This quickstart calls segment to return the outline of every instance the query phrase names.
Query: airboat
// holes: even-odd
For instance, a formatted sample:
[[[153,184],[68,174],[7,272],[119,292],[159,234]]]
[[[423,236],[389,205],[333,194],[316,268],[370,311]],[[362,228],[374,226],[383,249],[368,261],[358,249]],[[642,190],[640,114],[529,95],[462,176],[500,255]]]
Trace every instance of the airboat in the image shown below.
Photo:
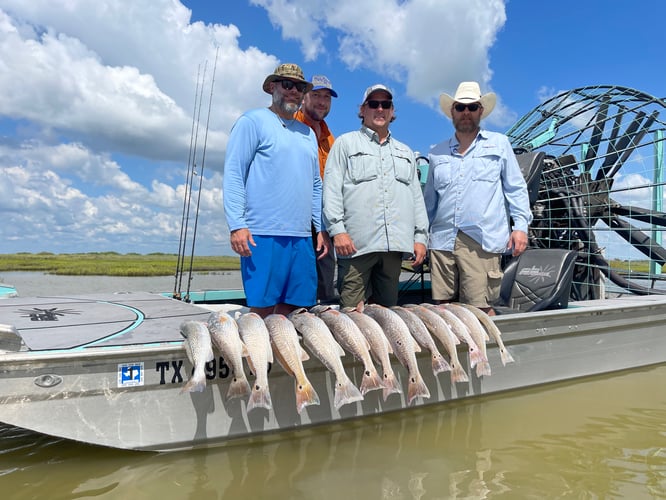
[[[406,401],[407,372],[396,359],[391,360],[404,392],[383,398],[380,390],[367,393],[361,401],[335,408],[332,375],[313,357],[304,363],[305,372],[319,395],[320,404],[296,411],[293,378],[275,363],[268,375],[273,408],[248,410],[245,399],[226,399],[231,370],[221,355],[206,365],[207,387],[201,392],[182,392],[192,372],[178,327],[185,319],[204,320],[214,310],[244,313],[242,303],[182,300],[195,295],[178,290],[171,296],[143,293],[23,297],[0,301],[0,415],[0,422],[54,436],[102,446],[135,450],[166,451],[219,445],[242,440],[260,439],[282,431],[338,422],[554,382],[666,363],[666,302],[661,271],[666,259],[661,233],[666,220],[663,210],[664,100],[626,87],[594,86],[559,93],[524,116],[508,132],[529,187],[534,219],[529,235],[530,251],[506,265],[500,314],[493,319],[514,362],[503,363],[499,346],[491,341],[486,346],[492,374],[477,376],[462,344],[459,348],[460,360],[470,380],[454,383],[448,373],[433,374],[426,351],[416,359],[431,397]],[[418,282],[404,291],[404,301],[418,301],[428,275],[427,268],[412,270]],[[363,365],[348,355],[343,358],[345,371],[355,383],[361,381]]]

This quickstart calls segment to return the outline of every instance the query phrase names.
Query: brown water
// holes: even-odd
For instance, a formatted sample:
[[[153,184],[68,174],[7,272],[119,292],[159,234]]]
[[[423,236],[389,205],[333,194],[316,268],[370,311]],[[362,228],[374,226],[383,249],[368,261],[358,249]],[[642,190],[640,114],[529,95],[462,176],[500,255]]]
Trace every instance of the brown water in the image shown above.
[[[666,365],[614,375],[450,403],[306,431],[284,433],[256,442],[243,441],[223,448],[159,454],[111,450],[51,438],[12,428],[0,427],[0,488],[3,498],[147,498],[411,499],[442,498],[574,498],[579,499],[624,498],[666,498]]]
[[[239,442],[223,448],[160,454],[112,450],[70,442],[0,425],[0,491],[3,499],[117,498],[128,499],[180,498],[315,499],[469,499],[490,498],[527,499],[554,498],[595,499],[609,498],[666,499],[666,364],[618,374],[454,402],[305,431],[278,434],[266,440]],[[14,284],[22,295],[36,295],[26,285],[33,282],[36,290],[49,290],[49,294],[93,291],[166,290],[173,288],[173,278],[96,278],[37,277],[32,273],[6,273],[22,279],[2,278]],[[212,276],[210,286],[199,284],[198,289],[226,285],[238,276]]]

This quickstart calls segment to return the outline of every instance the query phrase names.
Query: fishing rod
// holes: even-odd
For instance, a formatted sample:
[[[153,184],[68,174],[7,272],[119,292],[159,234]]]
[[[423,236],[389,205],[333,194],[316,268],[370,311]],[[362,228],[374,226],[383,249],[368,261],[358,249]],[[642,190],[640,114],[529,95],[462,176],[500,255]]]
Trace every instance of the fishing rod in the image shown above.
[[[205,160],[210,119],[212,106],[212,102],[214,87],[217,63],[219,51],[219,45],[216,49],[214,64],[211,80],[211,86],[208,106],[208,110],[204,138],[204,142],[202,152],[201,168],[199,174],[199,183],[196,206],[190,259],[187,289],[185,297],[186,302],[190,302],[190,287],[193,277],[193,265],[197,231],[200,207]]]
[[[181,299],[182,272],[184,261],[186,237],[186,219],[189,194],[191,183],[191,177],[194,170],[192,166],[193,160],[197,106],[199,98],[199,86],[201,82],[201,64],[198,67],[195,90],[194,109],[193,107],[191,133],[185,182],[185,190],[183,198],[183,204],[177,261],[174,284],[173,297],[177,299]]]
[[[182,279],[184,273],[187,238],[189,231],[189,225],[192,190],[196,174],[196,158],[198,143],[201,110],[203,99],[203,92],[207,68],[207,60],[204,64],[203,74],[200,80],[199,79],[201,65],[198,70],[194,105],[189,157],[186,177],[182,218],[181,223],[181,233],[180,237],[178,259],[176,273],[176,281],[174,287],[174,298],[181,299]]]

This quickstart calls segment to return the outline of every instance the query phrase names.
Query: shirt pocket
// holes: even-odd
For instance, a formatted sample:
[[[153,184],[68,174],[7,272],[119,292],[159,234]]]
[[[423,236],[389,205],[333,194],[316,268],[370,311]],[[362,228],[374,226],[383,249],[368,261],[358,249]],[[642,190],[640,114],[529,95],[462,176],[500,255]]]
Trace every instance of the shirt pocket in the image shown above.
[[[433,169],[433,179],[435,188],[446,186],[450,184],[452,180],[452,171],[453,165],[449,157],[430,157],[430,168]]]
[[[397,155],[393,156],[394,173],[395,179],[400,182],[404,184],[409,185],[414,177],[414,169],[415,167],[412,163],[411,159],[408,157]]]
[[[501,173],[502,160],[500,156],[492,152],[485,152],[487,153],[480,154],[475,157],[476,161],[476,166],[473,175],[473,180],[478,181],[482,181],[494,183],[499,181]]]
[[[352,183],[357,184],[370,181],[379,178],[379,161],[374,156],[364,153],[358,153],[348,157],[348,170]]]

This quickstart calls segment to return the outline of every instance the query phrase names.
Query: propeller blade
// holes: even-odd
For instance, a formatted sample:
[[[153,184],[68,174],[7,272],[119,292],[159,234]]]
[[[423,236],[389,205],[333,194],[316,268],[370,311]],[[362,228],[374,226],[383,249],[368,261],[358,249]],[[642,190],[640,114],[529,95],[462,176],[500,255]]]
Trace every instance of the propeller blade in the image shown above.
[[[613,216],[610,220],[609,226],[621,237],[631,244],[635,248],[648,257],[662,266],[666,263],[666,250],[660,245],[653,241],[650,237],[640,230],[617,216]]]
[[[632,206],[622,206],[616,205],[612,199],[609,208],[610,212],[615,215],[627,217],[639,221],[662,226],[666,226],[666,213]]]

